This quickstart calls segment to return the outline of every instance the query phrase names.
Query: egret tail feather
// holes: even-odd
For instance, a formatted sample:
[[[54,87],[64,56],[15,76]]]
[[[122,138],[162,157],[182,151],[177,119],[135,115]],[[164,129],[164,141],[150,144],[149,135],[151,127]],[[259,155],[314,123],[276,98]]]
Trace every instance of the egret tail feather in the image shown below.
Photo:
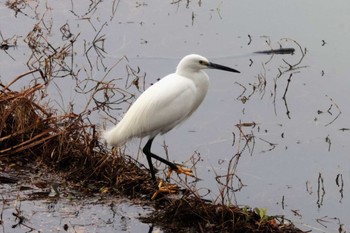
[[[125,135],[120,134],[116,128],[117,127],[113,127],[112,129],[106,130],[102,132],[102,138],[104,138],[107,142],[109,145],[116,146],[121,146],[125,144],[129,139],[130,138],[125,137]]]

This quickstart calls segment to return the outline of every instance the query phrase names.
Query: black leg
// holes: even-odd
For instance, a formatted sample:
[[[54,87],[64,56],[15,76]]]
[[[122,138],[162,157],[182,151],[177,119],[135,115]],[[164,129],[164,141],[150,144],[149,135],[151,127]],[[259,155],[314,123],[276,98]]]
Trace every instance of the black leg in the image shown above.
[[[143,149],[143,152],[146,156],[149,164],[149,168],[151,173],[152,179],[155,183],[156,181],[156,179],[154,169],[151,158],[153,158],[169,166],[171,169],[176,170],[177,168],[177,166],[173,163],[156,155],[151,152],[151,148],[154,138],[154,137],[149,139]]]
[[[143,149],[143,153],[146,155],[149,166],[150,171],[152,178],[153,182],[156,183],[156,179],[153,165],[151,159],[151,154],[150,156],[151,152],[150,151],[152,143],[154,139],[155,138],[150,138],[146,144]]]

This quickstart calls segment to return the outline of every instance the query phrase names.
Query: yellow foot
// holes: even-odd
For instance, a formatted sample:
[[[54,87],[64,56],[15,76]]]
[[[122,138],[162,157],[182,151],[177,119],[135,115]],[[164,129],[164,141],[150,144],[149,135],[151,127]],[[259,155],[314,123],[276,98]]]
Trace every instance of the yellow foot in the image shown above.
[[[118,152],[117,147],[113,146],[112,149],[112,153],[114,157],[118,157]]]
[[[161,180],[158,185],[158,189],[153,195],[151,199],[152,200],[153,200],[157,197],[159,193],[168,193],[172,194],[177,193],[178,189],[177,185],[173,184],[165,184],[163,180]]]
[[[187,168],[183,168],[182,166],[177,164],[176,166],[177,168],[176,167],[175,172],[177,172],[179,174],[184,174],[188,176],[195,177],[192,172],[192,170]],[[170,167],[167,175],[167,179],[169,179],[173,171],[172,167],[171,169]]]

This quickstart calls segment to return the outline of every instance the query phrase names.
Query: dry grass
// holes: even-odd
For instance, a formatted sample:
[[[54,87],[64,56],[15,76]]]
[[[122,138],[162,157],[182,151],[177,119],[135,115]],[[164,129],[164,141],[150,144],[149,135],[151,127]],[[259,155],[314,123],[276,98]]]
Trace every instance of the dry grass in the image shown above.
[[[103,144],[99,143],[97,133],[94,125],[85,122],[81,114],[75,114],[71,113],[58,116],[54,114],[54,110],[38,102],[36,98],[41,90],[45,88],[45,84],[38,84],[20,91],[12,91],[8,86],[2,85],[2,89],[0,92],[0,111],[2,114],[0,121],[0,160],[44,163],[56,169],[64,175],[67,180],[77,183],[83,188],[85,183],[94,183],[98,189],[106,188],[112,192],[114,191],[133,197],[146,194],[150,194],[153,190],[148,174],[147,170],[138,166],[132,159],[126,156],[112,155],[110,150],[107,150]]]
[[[166,203],[151,216],[143,219],[145,222],[154,223],[161,226],[164,232],[219,232],[254,233],[258,232],[299,233],[304,232],[294,227],[296,226],[287,221],[280,216],[261,216],[257,214],[257,212],[248,208],[240,208],[236,206],[229,206],[218,204],[212,204],[200,199],[187,197],[170,201]]]

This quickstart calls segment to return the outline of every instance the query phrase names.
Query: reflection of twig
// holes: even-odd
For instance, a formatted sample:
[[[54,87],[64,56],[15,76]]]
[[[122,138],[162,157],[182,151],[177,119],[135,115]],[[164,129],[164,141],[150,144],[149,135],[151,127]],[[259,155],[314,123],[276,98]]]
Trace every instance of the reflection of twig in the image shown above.
[[[253,60],[251,59],[249,59],[250,63],[249,66],[250,68],[253,64]]]
[[[237,84],[241,87],[242,87],[243,89],[242,93],[235,99],[242,101],[242,103],[244,103],[249,100],[252,95],[258,90],[261,95],[261,99],[264,97],[267,83],[266,76],[266,72],[264,64],[263,63],[264,73],[262,73],[258,74],[257,78],[258,82],[257,84],[253,84],[251,85],[252,89],[251,93],[248,95],[244,95],[247,90],[247,88],[243,85],[237,82],[234,83]]]
[[[217,197],[221,199],[221,204],[232,203],[233,203],[231,196],[231,194],[234,195],[234,193],[242,189],[244,185],[242,181],[238,176],[236,173],[237,166],[241,155],[240,153],[237,153],[229,160],[228,167],[225,175],[218,175],[217,173],[215,178],[218,184],[222,186],[219,190],[220,194],[221,195]],[[237,188],[234,188],[234,178],[236,178],[238,182],[238,184]],[[219,201],[218,200],[218,199],[214,201],[215,202]]]
[[[233,131],[233,146],[237,145],[237,151],[231,158],[228,162],[228,165],[226,173],[222,175],[216,174],[216,181],[220,186],[219,190],[220,194],[215,201],[216,203],[220,198],[223,205],[228,202],[233,203],[231,199],[234,198],[234,193],[242,189],[244,185],[242,180],[236,173],[237,168],[239,160],[243,152],[248,149],[250,154],[252,155],[255,145],[255,137],[252,132],[248,134],[244,133],[243,128],[255,128],[256,124],[255,122],[248,122],[240,123],[235,126],[239,129],[239,135],[236,140],[236,135]],[[220,164],[221,164],[225,161],[221,161]]]
[[[272,147],[267,150],[260,151],[263,153],[268,152],[269,152],[275,149],[278,144],[270,142],[262,138],[259,138],[260,140],[268,144],[270,145],[268,146]]]
[[[3,215],[5,207],[5,206],[9,206],[7,204],[7,199],[6,201],[4,197],[1,193],[2,205],[2,206],[0,214],[0,222],[2,226],[3,232],[5,232],[3,219]]]
[[[338,226],[338,231],[336,232],[341,233],[346,233],[345,229],[344,228],[344,224],[342,224],[339,218],[335,217],[332,217],[324,216],[320,218],[317,218],[316,221],[325,228],[327,228],[327,225],[326,224],[334,223],[336,220],[336,224],[337,223],[339,227]]]
[[[69,24],[67,23],[65,23],[62,27],[61,25],[60,31],[62,34],[62,40],[66,40],[70,39],[73,35],[70,30]]]
[[[317,194],[318,196],[317,205],[319,209],[323,204],[323,199],[325,195],[324,183],[321,173],[319,173],[318,180],[318,185]]]
[[[338,109],[338,114],[335,116],[336,117],[324,126],[328,126],[338,119],[338,118],[342,113],[342,112],[336,102],[330,97],[326,95],[337,109]],[[328,109],[328,113],[330,113],[332,115],[330,112],[330,109]]]
[[[243,88],[243,91],[242,92],[236,99],[241,101],[243,104],[247,101],[248,101],[251,96],[255,93],[256,88],[257,87],[253,85],[252,87],[252,91],[248,96],[244,95],[247,90],[247,88],[243,85],[237,82],[234,83],[236,84]]]
[[[127,89],[132,85],[134,85],[138,90],[142,89],[145,90],[145,83],[143,83],[143,88],[140,88],[139,83],[140,78],[143,77],[143,80],[145,80],[146,73],[144,73],[142,77],[140,74],[140,70],[141,71],[139,67],[137,67],[137,70],[134,69],[129,65],[126,66],[127,74],[128,74],[126,79],[125,86],[126,84],[125,88]],[[128,85],[130,76],[133,77],[134,77],[132,81]]]
[[[21,225],[26,227],[30,229],[29,232],[35,230],[35,228],[28,226],[25,222],[27,219],[23,216],[23,212],[21,210],[21,202],[20,197],[21,196],[17,195],[15,208],[15,212],[12,213],[12,215],[19,221],[16,224],[12,225],[12,228],[15,228]]]
[[[324,227],[327,228],[327,227],[328,226],[323,223],[327,223],[330,221],[324,219],[328,217],[326,215],[325,217],[319,218],[316,219],[317,222]]]
[[[288,64],[283,58],[283,61],[290,66],[290,69],[287,71],[295,70],[296,68],[300,69],[298,68],[304,68],[307,66],[299,67],[297,66],[300,65],[304,58],[306,54],[306,48],[304,51],[300,44],[296,41],[288,38],[284,38],[283,40],[290,41],[294,42],[299,48],[300,52],[301,52],[301,56],[298,62],[292,65]]]
[[[241,94],[236,98],[237,100],[241,99],[241,98],[244,94],[246,92],[247,88],[241,84],[237,82],[234,83],[237,84],[241,87],[243,88],[243,90]]]
[[[52,19],[47,23],[44,22],[45,13],[42,18],[34,25],[33,30],[29,32],[24,40],[27,44],[31,50],[31,54],[27,62],[27,66],[32,70],[40,69],[44,72],[44,76],[50,79],[56,77],[76,76],[73,70],[74,65],[73,59],[74,55],[73,50],[73,46],[77,39],[79,35],[73,36],[70,32],[65,30],[70,28],[61,29],[61,32],[64,32],[67,37],[69,34],[69,41],[66,41],[63,45],[59,46],[51,44],[47,35],[51,33],[52,25]]]
[[[286,110],[287,117],[290,119],[291,119],[290,114],[290,113],[287,102],[286,97],[287,92],[290,84],[293,73],[292,72],[287,80],[287,84],[282,98],[284,101],[285,106]]]
[[[342,174],[338,174],[336,177],[336,184],[339,188],[340,186],[339,194],[340,192],[341,197],[339,201],[341,204],[343,197],[343,193],[344,183],[343,179]]]
[[[222,19],[221,12],[220,8],[221,10],[222,1],[218,7],[216,7],[216,10],[220,19]]]
[[[242,149],[242,153],[244,149],[247,148],[249,149],[249,154],[252,155],[255,147],[255,137],[252,131],[251,132],[250,134],[247,134],[243,132],[243,128],[245,128],[249,127],[253,129],[254,127],[255,129],[256,124],[255,122],[243,123],[239,122],[241,123],[234,125],[239,129],[240,135],[239,142],[243,139],[245,139],[245,143],[243,148]],[[250,148],[249,143],[252,142],[252,146]]]
[[[309,192],[307,193],[311,195],[313,193],[312,188],[312,186],[311,186],[309,181],[306,181],[306,191]]]
[[[118,60],[109,68],[101,79],[97,80],[91,78],[87,78],[83,80],[76,80],[75,92],[81,94],[85,96],[90,96],[86,103],[84,110],[82,112],[87,115],[92,111],[103,111],[108,117],[114,121],[118,121],[112,110],[120,110],[121,106],[120,104],[124,103],[128,104],[131,100],[135,98],[135,95],[126,90],[126,89],[130,87],[125,85],[125,89],[118,87],[117,83],[117,79],[109,79],[109,74],[123,61],[129,62],[128,61],[127,57],[123,56]],[[134,76],[133,80],[138,80],[132,82],[136,86],[135,82],[138,82],[141,78],[145,79],[145,75],[141,75],[140,69],[138,68],[136,73],[128,72],[127,77],[128,80],[132,74]],[[125,65],[133,70],[129,65]]]
[[[262,99],[264,97],[267,83],[266,76],[266,70],[264,64],[263,67],[264,73],[258,74],[258,78],[257,76],[259,82],[258,83],[257,87],[260,93],[262,93],[261,98]]]
[[[328,152],[330,152],[331,146],[331,139],[329,138],[329,134],[325,139],[325,142],[328,143]]]
[[[4,39],[3,35],[2,34],[0,30],[0,35],[2,40],[0,44],[0,50],[3,50],[11,59],[15,61],[15,59],[6,51],[11,47],[16,47],[17,45],[17,40],[16,36],[12,36],[14,37],[8,39]]]
[[[74,10],[74,2],[75,1],[71,0],[71,11],[76,17],[81,18],[87,18],[90,13],[92,14],[90,15],[94,14],[95,11],[96,13],[97,7],[98,5],[104,1],[100,0],[90,1],[90,3],[89,7],[85,13],[81,15],[78,15]],[[79,5],[80,7],[80,4]]]
[[[266,62],[262,63],[263,70],[264,72],[257,75],[257,83],[251,84],[252,89],[252,93],[248,96],[243,96],[247,89],[242,85],[237,83],[244,88],[243,92],[239,95],[237,99],[239,99],[244,103],[258,90],[261,96],[261,100],[265,96],[267,84],[268,84],[266,70],[265,66],[273,59],[275,54],[293,54],[297,52],[300,54],[300,58],[295,62],[291,63],[282,58],[283,64],[278,67],[277,70],[278,72],[273,80],[273,89],[271,92],[271,97],[273,97],[273,103],[275,115],[277,115],[277,107],[276,102],[277,96],[278,80],[286,74],[290,73],[289,77],[287,80],[287,85],[284,91],[282,99],[283,99],[286,110],[287,117],[290,119],[290,111],[288,107],[287,98],[287,92],[290,86],[292,75],[296,73],[301,72],[299,70],[306,67],[300,65],[304,58],[307,51],[303,49],[299,43],[294,40],[285,38],[280,40],[290,41],[298,47],[297,51],[293,47],[283,48],[280,44],[280,49],[273,49],[271,45],[271,40],[267,37],[263,37],[266,38],[266,44],[271,48],[268,50],[257,52],[258,53],[271,54],[270,58]],[[250,64],[252,66],[252,60]]]
[[[105,70],[106,68],[103,63],[104,53],[106,53],[104,50],[104,43],[105,39],[104,35],[101,36],[99,35],[103,29],[107,24],[107,22],[105,22],[95,36],[92,42],[92,44],[85,52],[86,57],[90,66],[90,70],[94,69],[93,68],[93,67],[88,54],[92,48],[93,48],[98,56],[96,62],[97,63],[99,59],[101,63]],[[97,68],[98,70],[98,67]]]
[[[273,49],[271,45],[271,41],[270,38],[267,38],[266,42],[265,40],[266,44],[270,47],[270,50],[274,50]],[[274,55],[275,54],[271,54],[270,59],[269,60],[264,63],[267,64],[273,59]]]
[[[305,66],[299,66],[304,58],[305,57],[305,53],[300,44],[294,40],[285,38],[284,40],[289,41],[291,41],[297,45],[300,51],[301,55],[301,56],[297,62],[293,64],[288,63],[285,59],[282,59],[284,63],[288,65],[288,68],[287,68],[283,70],[279,69],[278,68],[279,72],[275,79],[274,94],[274,104],[275,114],[277,114],[276,108],[277,80],[281,78],[285,73],[291,72],[288,79],[287,78],[287,83],[282,99],[283,99],[286,110],[286,114],[289,119],[291,119],[290,115],[290,111],[288,107],[286,96],[291,80],[293,74],[297,73],[299,69],[307,67]]]
[[[250,45],[252,41],[252,39],[251,35],[248,34],[249,42],[248,40],[248,45]]]
[[[118,8],[120,1],[121,0],[113,0],[112,7],[112,14],[111,21],[113,19]]]
[[[39,2],[35,1],[18,0],[14,1],[12,0],[8,0],[5,2],[5,6],[6,6],[12,10],[16,11],[15,12],[15,17],[17,17],[18,13],[20,13],[27,17],[29,17],[32,19],[36,18],[34,17],[36,16],[31,16],[23,11],[28,7],[31,9],[35,9],[38,7],[40,0]],[[29,1],[30,3],[35,2],[37,2],[32,4],[38,4],[35,6],[31,6],[30,5],[29,7]]]

